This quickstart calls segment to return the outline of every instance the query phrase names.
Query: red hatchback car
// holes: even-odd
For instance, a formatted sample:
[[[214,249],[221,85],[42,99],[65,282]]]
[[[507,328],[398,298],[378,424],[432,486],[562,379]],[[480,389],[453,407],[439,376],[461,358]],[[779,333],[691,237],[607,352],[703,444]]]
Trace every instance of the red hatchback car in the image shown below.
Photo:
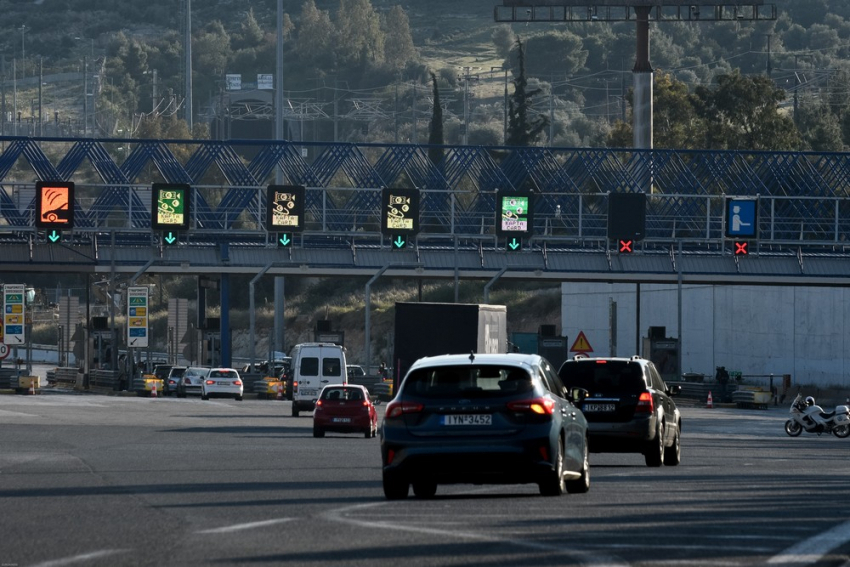
[[[370,398],[368,391],[364,386],[347,384],[326,385],[321,392],[315,408],[313,422],[313,437],[324,437],[325,432],[355,433],[362,432],[366,438],[376,437],[378,422],[376,409]]]

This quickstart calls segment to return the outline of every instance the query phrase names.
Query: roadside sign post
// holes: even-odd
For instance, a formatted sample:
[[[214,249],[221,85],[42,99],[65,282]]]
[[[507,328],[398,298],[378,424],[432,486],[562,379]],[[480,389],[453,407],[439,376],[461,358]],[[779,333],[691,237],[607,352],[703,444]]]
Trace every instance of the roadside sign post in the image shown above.
[[[134,348],[147,348],[149,343],[148,328],[148,296],[149,288],[142,286],[127,287],[127,335],[128,357],[130,361],[129,386],[132,387],[132,383],[136,373],[136,366]]]
[[[3,332],[5,344],[14,347],[25,344],[26,340],[25,325],[26,310],[25,305],[25,284],[8,284],[3,286],[4,309]]]

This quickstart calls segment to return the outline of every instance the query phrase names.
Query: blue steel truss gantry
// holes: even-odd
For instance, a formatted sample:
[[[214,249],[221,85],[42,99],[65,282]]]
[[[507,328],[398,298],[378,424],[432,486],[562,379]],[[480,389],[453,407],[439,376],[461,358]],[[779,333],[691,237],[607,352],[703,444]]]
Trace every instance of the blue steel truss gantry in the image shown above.
[[[0,159],[0,234],[21,235],[33,230],[34,181],[73,181],[78,185],[74,233],[80,237],[114,230],[142,236],[151,234],[150,185],[154,182],[187,183],[195,186],[192,229],[196,239],[213,241],[237,232],[246,241],[264,234],[264,188],[281,176],[284,183],[307,186],[307,233],[335,235],[354,232],[378,237],[380,188],[385,187],[420,188],[422,231],[418,238],[457,236],[494,238],[495,193],[501,189],[530,190],[536,194],[535,241],[566,239],[576,242],[606,239],[607,193],[649,191],[646,241],[723,241],[723,196],[759,196],[759,241],[778,245],[827,246],[843,244],[850,231],[850,153],[830,153],[596,149],[588,148],[444,146],[438,164],[429,159],[429,146],[389,144],[320,143],[249,140],[209,141],[183,140],[82,139],[4,137]]]

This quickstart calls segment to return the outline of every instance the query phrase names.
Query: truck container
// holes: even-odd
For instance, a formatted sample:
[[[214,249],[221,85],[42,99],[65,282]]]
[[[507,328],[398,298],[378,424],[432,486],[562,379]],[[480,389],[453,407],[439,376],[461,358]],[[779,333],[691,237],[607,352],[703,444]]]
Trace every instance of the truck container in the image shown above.
[[[401,381],[412,364],[421,357],[448,354],[483,353],[507,353],[506,306],[481,304],[417,303],[396,303],[393,366],[394,387]]]

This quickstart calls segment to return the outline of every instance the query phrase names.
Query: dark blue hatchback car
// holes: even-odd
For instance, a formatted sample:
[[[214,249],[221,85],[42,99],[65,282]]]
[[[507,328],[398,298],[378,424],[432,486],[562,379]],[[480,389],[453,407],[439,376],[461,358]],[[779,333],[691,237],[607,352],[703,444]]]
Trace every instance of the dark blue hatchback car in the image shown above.
[[[383,463],[383,490],[388,499],[406,498],[411,484],[416,497],[434,497],[439,484],[467,483],[482,484],[537,483],[542,495],[588,492],[590,484],[586,420],[576,405],[587,393],[580,389],[568,392],[548,361],[537,355],[513,354],[469,354],[421,358],[411,367],[394,398],[387,406],[381,429],[381,447]]]

